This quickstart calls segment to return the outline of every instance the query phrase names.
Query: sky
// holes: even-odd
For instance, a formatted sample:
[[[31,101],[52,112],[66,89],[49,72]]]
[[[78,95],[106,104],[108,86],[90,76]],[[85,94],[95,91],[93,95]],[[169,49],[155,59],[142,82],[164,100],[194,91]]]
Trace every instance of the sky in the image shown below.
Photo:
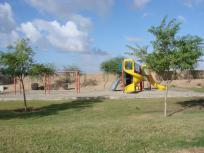
[[[204,39],[204,0],[0,0],[0,50],[6,50],[6,46],[15,43],[18,39],[25,38],[30,38],[30,43],[35,53],[35,61],[39,63],[54,63],[58,69],[62,69],[64,66],[71,65],[75,65],[81,68],[83,71],[92,73],[100,71],[100,63],[103,61],[116,56],[127,56],[123,53],[129,51],[126,45],[130,45],[134,46],[136,44],[141,46],[145,45],[149,45],[149,53],[152,49],[150,42],[155,39],[147,30],[153,25],[159,25],[164,17],[167,16],[169,20],[174,18],[182,23],[179,35],[185,35],[189,34],[193,35],[197,35]],[[204,69],[204,64],[200,63],[197,69]]]

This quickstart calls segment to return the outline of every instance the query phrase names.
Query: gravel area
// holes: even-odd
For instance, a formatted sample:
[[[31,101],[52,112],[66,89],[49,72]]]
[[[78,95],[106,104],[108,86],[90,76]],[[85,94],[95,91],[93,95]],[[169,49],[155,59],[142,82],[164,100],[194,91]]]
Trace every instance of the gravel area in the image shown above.
[[[100,97],[112,99],[116,99],[135,98],[157,98],[164,97],[164,91],[155,90],[139,92],[137,93],[126,94],[121,91],[96,91],[94,90],[90,91],[82,90],[81,93],[77,94],[74,90],[70,90],[64,91],[66,90],[61,90],[59,91],[51,91],[50,94],[45,94],[44,91],[30,91],[26,93],[28,101],[29,100],[59,100],[68,99],[87,98],[95,98]],[[187,90],[177,89],[171,89],[170,91],[169,89],[168,97],[204,97],[204,93],[195,92]],[[23,95],[19,93],[16,94],[16,96],[13,92],[11,93],[6,93],[0,94],[0,101],[18,100],[22,100],[23,99]]]

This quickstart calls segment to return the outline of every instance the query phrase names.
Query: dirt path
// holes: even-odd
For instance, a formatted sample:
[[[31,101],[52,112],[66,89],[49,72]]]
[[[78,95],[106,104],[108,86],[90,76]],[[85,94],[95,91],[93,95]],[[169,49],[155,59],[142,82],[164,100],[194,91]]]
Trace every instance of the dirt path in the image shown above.
[[[145,91],[137,93],[131,94],[126,94],[121,91],[114,91],[116,92],[110,91],[102,91],[89,90],[91,91],[82,90],[80,94],[75,94],[77,93],[73,90],[72,90],[64,91],[66,90],[63,90],[59,91],[51,91],[51,93],[46,95],[45,96],[44,91],[29,91],[27,94],[27,99],[30,100],[56,100],[71,99],[75,99],[83,97],[87,98],[92,97],[101,97],[113,99],[117,99],[134,98],[157,98],[164,97],[164,91],[155,90],[149,91]],[[168,97],[204,97],[204,93],[195,92],[186,90],[175,89],[171,89],[169,92]],[[23,96],[18,93],[16,95],[13,93],[5,93],[0,95],[0,101],[17,100],[22,100]]]

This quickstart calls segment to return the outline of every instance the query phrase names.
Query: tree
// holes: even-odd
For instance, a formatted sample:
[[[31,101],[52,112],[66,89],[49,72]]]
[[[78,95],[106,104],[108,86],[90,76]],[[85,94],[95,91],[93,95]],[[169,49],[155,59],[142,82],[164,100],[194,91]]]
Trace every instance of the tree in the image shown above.
[[[24,78],[29,75],[29,72],[32,66],[33,62],[33,53],[32,49],[29,45],[29,43],[27,39],[18,40],[15,46],[10,45],[8,48],[7,52],[1,52],[0,57],[1,62],[2,70],[3,73],[12,77],[16,77],[19,79],[22,86],[23,92],[24,103],[25,111],[27,111],[27,105],[25,91],[24,82]]]
[[[148,46],[140,46],[136,44],[136,47],[130,46],[131,45],[126,45],[131,51],[132,52],[127,52],[125,53],[131,56],[135,56],[140,63],[145,63],[146,58],[148,51],[147,53]]]
[[[110,59],[103,62],[102,62],[100,67],[103,72],[108,73],[116,74],[118,71],[120,63],[121,65],[124,59],[124,57],[116,57],[111,59]]]
[[[33,64],[30,70],[29,75],[33,77],[41,78],[46,75],[52,76],[54,75],[56,70],[55,69],[54,65],[50,64]]]
[[[104,89],[109,79],[109,74],[115,74],[120,73],[119,70],[119,65],[121,65],[124,59],[123,57],[116,57],[105,61],[101,63],[100,68],[104,73],[105,74],[104,77],[104,82],[105,80],[104,87]],[[106,76],[107,74],[107,77],[105,77]]]
[[[190,70],[194,69],[200,58],[203,54],[203,49],[202,44],[203,40],[197,36],[193,36],[189,35],[181,37],[177,36],[181,24],[174,19],[167,22],[167,17],[165,17],[159,26],[152,26],[148,31],[155,36],[155,40],[151,42],[153,49],[154,50],[150,53],[147,52],[147,46],[141,47],[134,47],[128,46],[132,51],[129,55],[134,55],[147,65],[147,66],[160,75],[163,80],[166,80],[166,86],[167,86],[165,94],[164,107],[164,116],[168,115],[167,114],[167,100],[168,94],[169,84],[173,78],[174,75],[179,71]],[[171,71],[172,73],[168,73]],[[170,74],[170,78],[168,78],[169,76]]]
[[[64,71],[75,71],[82,72],[80,68],[78,66],[74,65],[69,65],[64,67]]]
[[[172,59],[172,66],[177,68],[174,69],[178,69],[181,71],[179,72],[187,71],[187,76],[189,84],[190,86],[190,74],[192,71],[197,65],[196,65],[198,61],[201,61],[200,58],[203,54],[202,45],[202,40],[200,37],[196,36],[186,35],[188,36],[183,36],[177,40],[176,45],[177,46],[179,50],[176,51],[173,58]]]
[[[65,77],[63,81],[63,82],[67,83],[71,83],[75,82],[76,79],[73,77],[73,73],[72,72],[72,76],[70,72],[70,71],[73,72],[79,72],[80,77],[82,75],[82,71],[78,66],[74,65],[67,65],[69,66],[65,66],[63,70],[65,73],[64,72]]]

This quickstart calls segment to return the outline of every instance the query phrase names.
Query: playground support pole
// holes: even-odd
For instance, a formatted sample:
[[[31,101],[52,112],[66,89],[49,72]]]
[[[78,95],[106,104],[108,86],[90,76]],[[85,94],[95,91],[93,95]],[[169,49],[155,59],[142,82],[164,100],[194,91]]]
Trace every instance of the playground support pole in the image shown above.
[[[21,94],[21,82],[19,86],[20,88],[20,96]]]
[[[15,76],[13,82],[14,80],[14,90],[16,96],[16,79]]]
[[[47,86],[46,82],[47,78],[46,80],[46,75],[44,75],[44,91],[46,95],[46,86]]]
[[[80,75],[78,71],[76,72],[75,73],[75,89],[78,95],[79,92],[80,94]]]
[[[142,93],[143,89],[143,81],[141,81],[140,84],[140,90]],[[142,76],[142,69],[140,65],[140,73]]]
[[[48,82],[48,94],[50,94],[50,76],[48,74],[47,84]]]
[[[75,89],[78,94],[77,87],[77,72],[75,72]]]
[[[80,93],[80,75],[78,71],[78,93]]]
[[[122,89],[124,93],[125,84],[124,81],[124,63],[122,63],[122,74],[121,78],[122,84]]]
[[[27,89],[28,94],[29,92],[30,80],[28,78]]]

